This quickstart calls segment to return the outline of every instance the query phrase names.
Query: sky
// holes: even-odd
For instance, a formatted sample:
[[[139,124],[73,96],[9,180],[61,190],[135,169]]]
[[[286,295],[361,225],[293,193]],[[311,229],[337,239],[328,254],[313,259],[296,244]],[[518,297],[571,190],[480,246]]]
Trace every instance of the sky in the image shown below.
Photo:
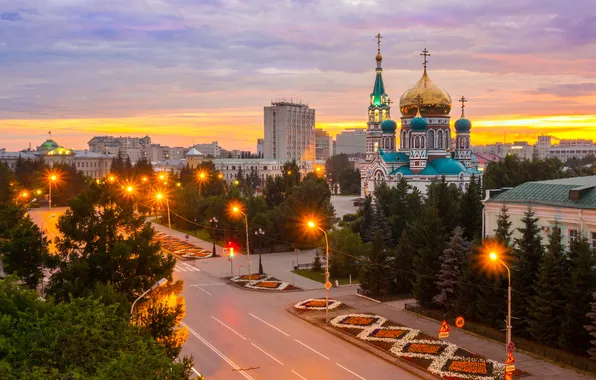
[[[375,77],[376,33],[381,32],[385,89],[394,102],[393,117],[399,118],[397,103],[402,93],[415,84],[422,74],[422,48],[430,51],[428,68],[431,79],[450,93],[454,101],[464,94],[468,99],[465,115],[473,121],[472,144],[520,140],[535,141],[538,134],[549,134],[558,138],[596,138],[596,0],[588,0],[246,0],[37,0],[2,0],[0,10],[0,148],[15,150],[40,145],[52,130],[52,138],[65,147],[82,149],[93,135],[149,136],[162,145],[184,146],[217,140],[227,149],[256,150],[256,139],[263,136],[263,107],[280,98],[299,100],[316,109],[316,125],[334,135],[346,128],[365,127],[369,97]],[[451,116],[454,121],[461,114],[455,102]]]

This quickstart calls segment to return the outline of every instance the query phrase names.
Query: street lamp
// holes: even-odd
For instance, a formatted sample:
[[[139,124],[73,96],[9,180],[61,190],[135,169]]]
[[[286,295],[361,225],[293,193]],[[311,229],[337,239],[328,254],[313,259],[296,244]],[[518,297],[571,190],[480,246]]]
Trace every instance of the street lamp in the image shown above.
[[[326,311],[325,315],[326,319],[326,324],[329,324],[328,311],[329,299],[328,294],[329,290],[327,285],[329,282],[329,247],[327,234],[325,230],[318,226],[315,222],[311,220],[312,221],[308,221],[307,226],[311,229],[317,229],[323,232],[325,238],[326,248],[325,276],[325,289],[326,307]]]
[[[167,198],[163,193],[159,192],[156,194],[156,198],[158,202],[165,200],[166,205],[167,209],[168,218],[169,238],[169,242],[170,250],[172,246],[171,241],[171,224],[170,213],[169,202]]]
[[[490,252],[489,257],[491,261],[497,261],[507,269],[508,277],[508,302],[507,300],[508,308],[508,312],[506,324],[506,344],[508,349],[511,342],[511,327],[512,329],[511,322],[511,280],[510,269],[499,257],[496,252]]]
[[[199,185],[199,196],[201,196],[202,185],[207,179],[207,174],[203,171],[199,171],[196,176],[196,180],[198,181]]]
[[[52,201],[52,186],[53,182],[56,182],[58,178],[56,174],[50,174],[49,178],[48,176],[49,182],[49,208],[51,211]]]
[[[260,247],[259,256],[259,274],[262,275],[264,274],[261,257],[262,257],[262,239],[263,238],[259,239],[259,249]],[[265,235],[265,231],[263,229],[259,228],[253,232],[256,234],[254,235],[258,237]]]
[[[132,322],[134,308],[136,303],[148,293],[155,289],[164,285],[167,281],[167,279],[163,278],[162,278],[150,288],[140,295],[133,303],[131,307],[131,313],[130,311],[131,316],[131,320]]]
[[[216,241],[215,243],[216,237],[216,232],[215,230],[218,226],[218,220],[216,217],[212,217],[210,220],[210,221],[212,228],[213,249],[213,256],[215,257],[217,256],[216,251]]]
[[[248,274],[249,284],[251,281],[251,263],[250,258],[249,237],[249,232],[248,225],[247,216],[238,206],[234,206],[233,205],[232,210],[235,214],[240,214],[244,216],[245,225],[246,239],[246,249],[248,260]]]
[[[41,222],[40,226],[41,234],[40,232],[41,246],[42,251],[43,253],[44,242],[43,238],[44,234],[43,226],[45,222],[56,217],[56,214],[52,214],[49,218],[46,219]],[[44,294],[45,284],[44,286],[45,280],[45,275],[43,262],[43,258],[42,257],[41,266],[42,277],[41,286],[41,298],[45,297],[44,296]]]

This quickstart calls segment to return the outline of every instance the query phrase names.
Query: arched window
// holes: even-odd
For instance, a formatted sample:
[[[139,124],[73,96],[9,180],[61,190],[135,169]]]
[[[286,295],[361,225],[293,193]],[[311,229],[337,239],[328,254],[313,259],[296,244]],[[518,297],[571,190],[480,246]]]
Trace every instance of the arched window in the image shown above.
[[[375,122],[379,122],[379,111],[377,110],[373,111],[375,112]]]
[[[379,182],[384,180],[384,175],[382,171],[381,170],[377,170],[374,175],[375,181],[379,181]]]
[[[372,122],[373,120],[373,115],[372,111],[369,111],[369,121]]]
[[[383,110],[382,113],[382,120],[386,120],[387,117],[386,116],[387,113],[386,110]]]
[[[436,148],[439,149],[443,149],[443,134],[442,130],[438,130],[437,133],[437,144]]]
[[[429,149],[434,149],[435,147],[435,134],[434,130],[430,130],[427,132],[428,148]]]
[[[449,130],[445,130],[444,133],[444,148],[448,149],[450,146],[450,139]]]

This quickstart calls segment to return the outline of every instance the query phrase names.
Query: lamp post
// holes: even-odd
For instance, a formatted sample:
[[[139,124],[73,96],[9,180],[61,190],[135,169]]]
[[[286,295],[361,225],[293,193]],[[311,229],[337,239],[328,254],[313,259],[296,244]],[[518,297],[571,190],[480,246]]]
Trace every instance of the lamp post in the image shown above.
[[[132,304],[130,313],[131,315],[131,320],[132,322],[134,308],[136,303],[148,293],[157,288],[164,285],[167,281],[167,279],[163,278],[162,278],[150,288],[140,295]]]
[[[210,221],[212,228],[213,249],[213,256],[215,257],[217,256],[216,249],[216,241],[215,243],[216,237],[216,232],[215,230],[218,226],[218,220],[216,217],[212,217],[210,220]]]
[[[235,213],[240,213],[244,218],[245,223],[246,241],[246,249],[248,261],[248,275],[249,283],[251,283],[251,263],[250,258],[249,237],[249,232],[248,225],[247,216],[243,211],[242,212],[238,206],[234,206],[231,210]]]
[[[197,174],[197,179],[199,183],[199,197],[201,197],[202,189],[202,183],[206,180],[206,176],[205,172],[201,171]]]
[[[512,329],[511,322],[511,280],[510,269],[498,256],[494,251],[489,254],[489,258],[493,261],[497,261],[507,269],[508,279],[508,302],[507,300],[508,307],[508,311],[506,325],[506,351],[511,341],[511,327]]]
[[[56,181],[57,180],[57,176],[54,174],[53,174],[49,176],[49,202],[48,200],[49,205],[49,209],[51,210],[52,204],[52,183]]]
[[[258,229],[254,231],[256,237],[257,236],[259,239],[259,249],[260,247],[259,256],[259,274],[262,275],[264,274],[262,263],[262,238],[259,238],[265,234],[265,232],[262,228],[258,228]]]
[[[329,252],[328,237],[326,231],[320,227],[313,221],[308,221],[308,227],[312,229],[317,229],[323,232],[325,238],[326,248],[325,276],[325,291],[326,305],[325,314],[326,324],[330,323],[329,322],[328,314],[329,298],[328,296],[329,290],[327,287],[327,283],[329,282]]]
[[[171,241],[171,224],[170,213],[169,202],[166,196],[162,193],[157,193],[156,196],[157,200],[160,201],[165,200],[166,205],[167,209],[168,220],[169,236],[169,242],[170,250],[172,246]]]
[[[43,226],[45,222],[56,217],[56,214],[52,214],[49,218],[46,219],[41,222],[40,226],[41,234],[40,232],[41,246],[42,251],[43,253],[44,242],[43,238],[44,234]],[[42,257],[41,266],[42,277],[41,286],[41,295],[42,299],[44,296],[45,284],[44,286],[45,280],[45,274],[44,270],[45,270],[43,263],[43,259]]]

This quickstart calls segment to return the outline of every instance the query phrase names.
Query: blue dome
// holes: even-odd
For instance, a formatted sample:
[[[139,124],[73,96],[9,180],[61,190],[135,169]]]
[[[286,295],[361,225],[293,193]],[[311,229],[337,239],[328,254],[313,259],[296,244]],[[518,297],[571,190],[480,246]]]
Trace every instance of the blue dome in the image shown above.
[[[469,119],[463,118],[459,118],[455,123],[455,128],[457,132],[470,132],[472,125],[471,121]]]
[[[428,125],[428,123],[426,119],[422,117],[416,117],[411,120],[410,125],[412,129],[412,131],[425,131]]]
[[[466,168],[462,163],[457,160],[450,158],[440,158],[429,161],[426,168],[432,167],[438,175],[457,175],[461,173],[466,173]]]
[[[383,121],[380,126],[383,132],[386,133],[393,133],[396,131],[397,127],[397,125],[395,121],[388,119],[387,119]]]

